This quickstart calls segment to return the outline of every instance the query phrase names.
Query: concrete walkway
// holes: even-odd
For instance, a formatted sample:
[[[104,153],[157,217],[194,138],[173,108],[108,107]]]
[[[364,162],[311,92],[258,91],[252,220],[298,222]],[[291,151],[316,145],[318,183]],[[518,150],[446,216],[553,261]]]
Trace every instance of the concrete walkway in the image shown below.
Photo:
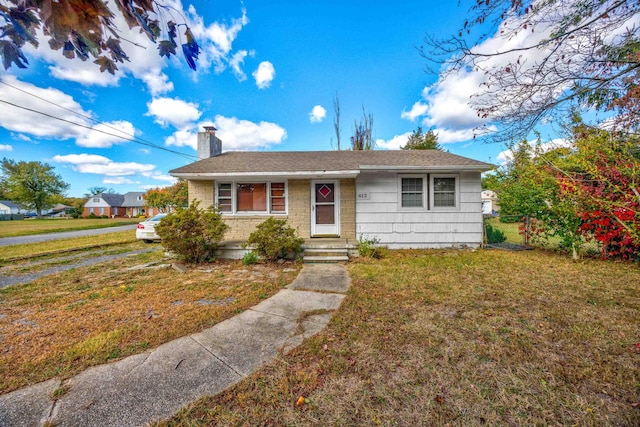
[[[337,264],[305,265],[296,279],[285,289],[250,309],[207,330],[166,343],[153,350],[112,363],[91,368],[74,377],[64,381],[53,379],[0,396],[0,427],[41,426],[47,422],[57,426],[141,426],[170,417],[186,405],[206,395],[214,395],[226,389],[271,361],[281,352],[285,354],[307,338],[321,331],[327,324],[333,312],[341,303],[350,283],[345,266]]]

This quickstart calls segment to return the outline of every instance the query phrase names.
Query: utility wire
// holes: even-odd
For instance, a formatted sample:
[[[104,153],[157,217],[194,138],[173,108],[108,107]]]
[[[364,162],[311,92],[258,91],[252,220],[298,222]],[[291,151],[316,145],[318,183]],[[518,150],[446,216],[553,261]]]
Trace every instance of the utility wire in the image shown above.
[[[77,112],[34,94],[10,84],[0,79],[0,83],[41,100],[71,113],[82,118],[84,118],[96,124],[102,125],[117,132],[120,132],[127,136],[118,135],[85,125],[67,120],[56,116],[26,107],[18,105],[2,99],[0,101],[6,104],[51,118],[94,131],[125,140],[154,148],[175,154],[192,160],[198,157],[172,150],[137,137],[128,135],[122,131],[106,123],[97,120],[89,116]]]

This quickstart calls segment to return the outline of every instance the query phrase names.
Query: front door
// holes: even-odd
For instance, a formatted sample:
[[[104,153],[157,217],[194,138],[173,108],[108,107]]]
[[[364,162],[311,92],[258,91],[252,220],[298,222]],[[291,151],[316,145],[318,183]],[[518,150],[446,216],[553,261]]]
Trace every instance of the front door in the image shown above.
[[[340,231],[339,228],[340,221],[339,216],[339,181],[312,181],[311,186],[311,237],[328,236],[339,236]]]

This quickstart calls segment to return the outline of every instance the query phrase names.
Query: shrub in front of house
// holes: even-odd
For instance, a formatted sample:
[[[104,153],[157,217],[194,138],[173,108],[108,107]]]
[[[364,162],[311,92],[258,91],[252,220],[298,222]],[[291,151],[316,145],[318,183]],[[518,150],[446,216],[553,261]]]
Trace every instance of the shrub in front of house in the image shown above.
[[[213,260],[219,243],[223,238],[229,227],[223,220],[219,211],[212,207],[205,209],[198,209],[199,202],[194,201],[188,208],[180,209],[162,219],[155,227],[156,234],[161,237],[163,246],[178,257],[182,261],[190,263],[200,263]]]
[[[273,217],[269,218],[257,226],[255,231],[251,233],[243,247],[252,246],[257,254],[264,259],[270,261],[286,258],[294,258],[302,252],[302,246],[304,239],[297,236],[297,230],[290,227],[285,219],[277,219]]]
[[[488,244],[501,243],[506,241],[506,237],[505,233],[489,224],[486,224],[486,238]]]

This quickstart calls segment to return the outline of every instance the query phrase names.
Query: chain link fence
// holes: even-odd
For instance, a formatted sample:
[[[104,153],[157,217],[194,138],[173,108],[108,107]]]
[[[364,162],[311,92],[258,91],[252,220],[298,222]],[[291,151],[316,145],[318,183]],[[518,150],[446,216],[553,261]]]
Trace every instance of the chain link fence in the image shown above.
[[[552,250],[566,251],[570,253],[571,249],[564,246],[561,237],[557,236],[542,236],[534,232],[537,225],[535,218],[515,216],[485,216],[484,220],[485,226],[485,230],[487,230],[487,225],[503,234],[507,243],[532,247],[539,247]],[[581,255],[597,255],[601,253],[601,248],[599,243],[593,239],[588,239],[583,241],[579,251]]]

